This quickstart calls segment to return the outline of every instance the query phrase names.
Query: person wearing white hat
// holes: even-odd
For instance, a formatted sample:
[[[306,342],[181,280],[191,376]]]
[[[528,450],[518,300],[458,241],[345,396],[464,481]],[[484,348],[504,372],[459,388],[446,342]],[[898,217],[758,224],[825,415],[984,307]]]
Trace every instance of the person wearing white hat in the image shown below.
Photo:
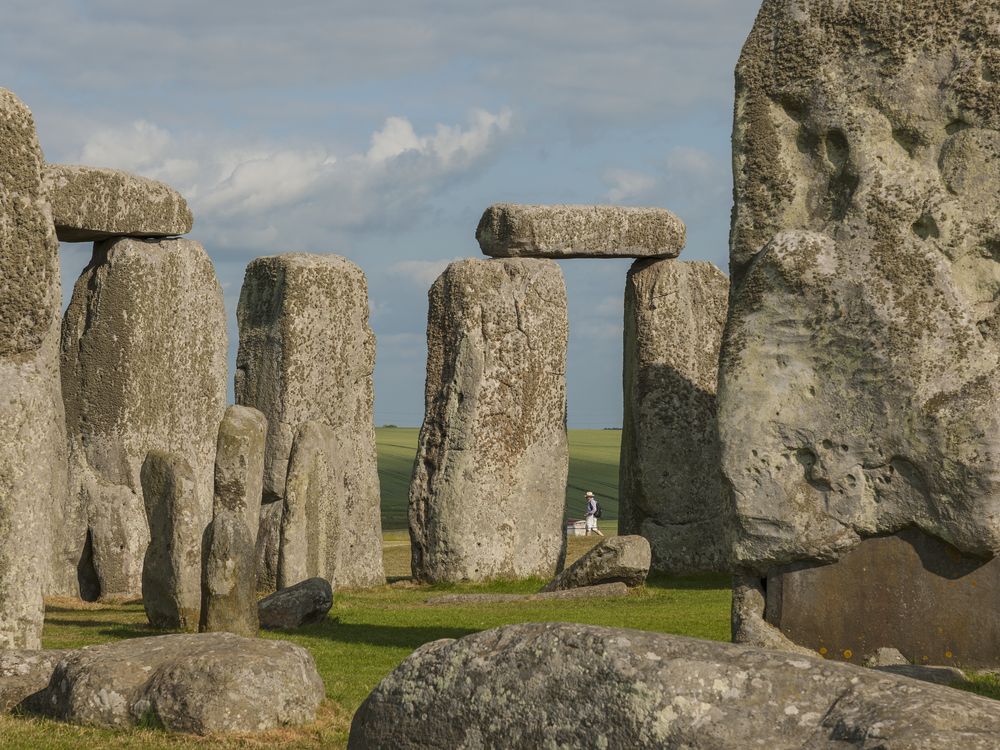
[[[588,491],[585,496],[587,501],[586,520],[586,535],[590,535],[591,531],[603,537],[604,535],[598,527],[597,520],[599,516],[599,505],[592,491]]]

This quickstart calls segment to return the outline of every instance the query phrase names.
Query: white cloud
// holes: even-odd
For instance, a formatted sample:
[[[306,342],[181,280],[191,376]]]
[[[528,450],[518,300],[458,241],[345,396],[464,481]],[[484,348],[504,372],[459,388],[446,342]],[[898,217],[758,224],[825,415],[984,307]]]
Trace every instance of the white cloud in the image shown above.
[[[407,260],[395,262],[387,268],[387,273],[405,278],[421,288],[428,289],[452,262],[459,258],[440,260]]]
[[[657,182],[655,178],[645,174],[625,169],[609,169],[604,172],[603,180],[610,188],[607,194],[608,201],[617,204],[628,202],[646,195],[656,186]]]

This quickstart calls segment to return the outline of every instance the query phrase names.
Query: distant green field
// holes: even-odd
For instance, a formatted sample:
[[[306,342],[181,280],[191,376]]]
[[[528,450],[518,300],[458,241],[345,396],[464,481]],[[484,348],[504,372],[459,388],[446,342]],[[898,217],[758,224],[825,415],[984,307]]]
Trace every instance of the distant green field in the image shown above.
[[[566,502],[567,517],[583,518],[585,503],[582,495],[589,489],[596,494],[606,512],[602,521],[616,521],[618,516],[618,472],[621,432],[609,430],[569,430],[570,463]],[[407,529],[407,508],[409,483],[417,447],[418,429],[414,428],[376,428],[382,503],[382,521],[384,530]]]

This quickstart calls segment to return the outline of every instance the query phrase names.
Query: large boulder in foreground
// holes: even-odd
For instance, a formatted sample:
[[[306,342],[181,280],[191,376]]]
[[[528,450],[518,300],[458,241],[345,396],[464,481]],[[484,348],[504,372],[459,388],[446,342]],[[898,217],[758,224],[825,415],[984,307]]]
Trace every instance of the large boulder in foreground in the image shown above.
[[[88,647],[69,653],[57,665],[47,689],[30,703],[32,710],[48,717],[77,724],[113,728],[154,724],[168,731],[202,734],[221,732],[256,732],[284,726],[296,726],[311,722],[326,692],[310,652],[286,642],[242,638],[228,633],[204,635],[169,635]]]
[[[27,708],[48,685],[56,665],[68,652],[59,650],[0,650],[0,715],[17,708]]]
[[[620,536],[607,539],[595,546],[543,588],[543,592],[563,590],[620,582],[632,587],[638,586],[645,582],[650,569],[651,559],[651,551],[649,542],[641,536]]]
[[[318,577],[308,579],[288,588],[280,590],[258,602],[258,614],[261,627],[268,630],[294,629],[304,625],[322,622],[333,605],[333,589],[326,579]]]
[[[771,750],[798,750],[802,748],[869,747],[938,750],[942,748],[997,749],[1000,732],[1000,709],[995,701],[943,687],[815,658],[655,633],[566,624],[520,624],[423,646],[380,683],[354,716],[348,748],[358,750],[393,747],[399,750],[468,747],[744,748],[765,747]]]
[[[623,424],[619,487],[619,534],[640,534],[651,542],[654,569],[674,575],[727,570],[729,554],[724,520],[728,506],[723,489],[716,415],[716,387],[720,346],[727,313],[729,281],[711,262],[637,261],[628,273],[625,292]]]
[[[409,522],[413,575],[422,581],[478,581],[496,578],[552,577],[556,571],[564,539],[562,524],[568,466],[565,375],[568,321],[565,283],[559,266],[554,261],[531,259],[463,260],[451,264],[432,287],[429,295],[427,375],[425,393],[425,413],[409,495]]]
[[[334,430],[339,478],[335,488],[343,511],[338,576],[339,586],[370,587],[385,583],[381,546],[380,495],[373,420],[375,339],[368,323],[369,308],[367,282],[360,267],[336,255],[294,253],[254,259],[247,267],[238,308],[240,338],[235,381],[236,403],[257,408],[268,420],[263,491],[265,506],[283,501],[293,438],[300,424],[317,420]],[[258,581],[276,584],[280,507],[262,510],[258,541]]]
[[[61,242],[93,242],[120,236],[147,237],[161,237],[187,234],[192,229],[193,216],[184,198],[175,190],[163,183],[118,170],[74,165],[49,164],[45,166],[44,177],[57,235]]]

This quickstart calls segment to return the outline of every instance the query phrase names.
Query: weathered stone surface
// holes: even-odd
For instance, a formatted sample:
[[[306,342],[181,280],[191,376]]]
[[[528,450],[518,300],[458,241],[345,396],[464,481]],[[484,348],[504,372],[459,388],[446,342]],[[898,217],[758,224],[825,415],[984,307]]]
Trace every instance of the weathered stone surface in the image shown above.
[[[265,629],[294,629],[304,625],[322,622],[333,605],[333,589],[326,579],[317,577],[308,579],[288,588],[284,588],[258,602],[258,614],[261,627]]]
[[[227,632],[251,638],[256,636],[259,628],[257,608],[254,548],[253,537],[246,525],[243,514],[217,505],[213,520],[208,529],[202,583],[201,619],[199,628],[200,632]]]
[[[266,502],[261,505],[259,526],[257,532],[255,551],[257,588],[259,593],[272,593],[278,588],[278,574],[280,555],[280,537],[283,514],[283,500]]]
[[[743,576],[735,576],[733,583],[733,594],[731,612],[731,634],[733,643],[759,648],[777,650],[814,656],[817,652],[791,642],[778,628],[765,621],[766,605],[764,583],[761,579]]]
[[[247,639],[226,633],[209,634],[165,635],[84,648],[70,653],[58,663],[51,682],[35,710],[51,718],[84,725],[117,728],[153,723],[168,731],[202,734],[221,732],[255,732],[283,726],[294,726],[311,722],[326,692],[309,651],[286,642]]]
[[[241,515],[255,543],[259,524],[264,465],[265,441],[267,429],[267,418],[255,409],[239,406],[229,406],[219,427],[214,474],[214,494],[213,507],[224,507]]]
[[[1000,711],[994,701],[960,691],[815,658],[654,633],[565,624],[522,624],[422,646],[382,682],[355,713],[348,747],[352,750],[393,747],[400,750],[469,747],[537,748],[541,747],[688,748],[695,750],[766,747],[775,750],[845,747],[875,747],[932,750],[949,747],[995,750],[1000,732]]]
[[[833,565],[796,565],[773,570],[767,580],[766,618],[792,640],[832,658],[861,663],[887,644],[899,650],[909,663],[983,668],[1000,667],[1000,623],[996,602],[1000,601],[1000,558],[987,562],[964,556],[954,548],[913,528],[899,534],[866,540]]]
[[[716,416],[716,387],[720,345],[727,312],[729,281],[711,262],[638,261],[629,272],[625,293],[624,364],[624,409],[619,488],[620,504],[619,533],[641,535],[650,541],[654,569],[676,575],[728,570],[729,547],[725,524],[728,506],[723,493]]]
[[[428,605],[455,605],[488,604],[519,602],[550,601],[560,601],[599,598],[624,597],[629,595],[629,588],[624,582],[615,582],[557,591],[546,591],[539,593],[523,595],[511,594],[456,594],[436,596],[425,600]]]
[[[120,236],[145,237],[160,237],[186,234],[192,230],[193,216],[184,198],[164,183],[116,170],[84,166],[49,164],[44,167],[45,184],[58,237],[61,242],[93,242]]]
[[[93,556],[83,564],[95,568],[101,596],[137,596],[141,590],[142,562],[149,540],[140,483],[140,468],[150,450],[165,451],[186,460],[194,472],[203,530],[211,518],[214,464],[219,425],[226,407],[226,321],[222,292],[210,259],[199,244],[185,240],[146,241],[125,239],[96,243],[93,260],[77,282],[62,325],[62,381],[69,431],[74,492],[84,500]]]
[[[871,668],[875,668],[891,666],[904,666],[909,665],[909,662],[898,649],[882,647],[877,649],[873,655],[864,660],[864,666]]]
[[[563,590],[620,582],[634,588],[644,583],[649,572],[651,561],[651,551],[649,542],[641,536],[619,536],[610,538],[593,547],[570,567],[562,572],[543,588],[543,592]]]
[[[43,614],[42,595],[46,591],[57,594],[74,594],[75,572],[67,563],[65,524],[72,511],[68,503],[65,428],[58,367],[58,332],[61,301],[58,248],[41,182],[42,155],[30,110],[10,92],[0,88],[0,648],[39,648]]]
[[[311,578],[320,576],[334,586],[341,552],[340,540],[343,524],[343,493],[337,489],[343,486],[343,474],[338,469],[335,452],[337,440],[334,430],[319,422],[305,422],[295,433],[287,474],[281,529],[277,583],[279,589],[284,589]]]
[[[565,285],[558,264],[545,260],[513,259],[509,260],[465,260],[452,263],[433,286],[429,294],[428,353],[424,419],[410,491],[409,520],[414,577],[428,582],[554,576],[564,541],[562,525],[568,467],[565,375],[568,322]]]
[[[0,715],[33,701],[36,696],[47,687],[57,662],[69,652],[60,650],[30,651],[0,649]]]
[[[336,435],[338,466],[344,483],[335,490],[342,495],[343,521],[338,586],[369,587],[385,583],[381,552],[380,500],[373,421],[373,382],[375,339],[368,325],[367,282],[361,269],[347,260],[333,255],[290,254],[256,259],[248,265],[239,305],[240,348],[237,358],[236,403],[254,407],[266,415],[268,422],[263,499],[267,505],[284,498],[287,467],[295,431],[302,422],[317,421],[330,426]],[[276,573],[279,528],[274,517],[280,508],[262,512],[259,550],[274,556],[257,560],[262,581]]]
[[[935,684],[949,686],[958,686],[969,681],[963,671],[954,667],[940,666],[929,666],[905,664],[876,667],[877,671]]]
[[[723,469],[735,506],[737,563],[761,572],[786,563],[835,560],[867,538],[915,526],[977,558],[1000,554],[1000,211],[1000,92],[994,80],[1000,68],[1000,5],[956,0],[888,4],[871,0],[766,0],[738,65],[734,146],[736,197],[731,244],[731,271],[735,287],[720,365],[719,416]]]
[[[193,470],[185,460],[167,453],[151,451],[141,469],[140,478],[150,536],[150,542],[145,554],[142,572],[142,599],[147,618],[154,627],[169,629],[197,629],[201,600],[201,557],[204,529],[201,505]]]
[[[608,206],[534,205],[499,204],[487,208],[475,233],[484,255],[502,258],[519,257],[552,258],[623,257],[648,257],[673,258],[679,255],[686,242],[686,227],[679,218],[665,209]]]

